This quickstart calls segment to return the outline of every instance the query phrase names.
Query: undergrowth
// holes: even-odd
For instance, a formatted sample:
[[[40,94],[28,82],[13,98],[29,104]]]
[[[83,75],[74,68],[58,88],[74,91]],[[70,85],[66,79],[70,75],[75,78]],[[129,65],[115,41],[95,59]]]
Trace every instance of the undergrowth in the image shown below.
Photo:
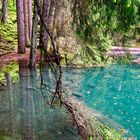
[[[12,0],[9,0],[8,3],[8,16],[7,23],[1,23],[0,21],[0,25],[1,29],[0,27],[1,33],[0,31],[1,43],[0,48],[4,48],[5,46],[5,48],[10,47],[15,48],[15,47],[17,44],[17,30],[16,15],[16,5],[14,5]]]

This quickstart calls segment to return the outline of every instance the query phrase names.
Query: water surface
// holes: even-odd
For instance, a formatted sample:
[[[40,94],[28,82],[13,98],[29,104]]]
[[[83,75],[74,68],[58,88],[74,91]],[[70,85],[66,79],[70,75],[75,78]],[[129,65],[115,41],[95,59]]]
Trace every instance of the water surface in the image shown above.
[[[73,126],[70,116],[65,109],[58,106],[58,101],[56,101],[56,105],[52,109],[48,104],[51,102],[52,96],[48,90],[54,91],[55,83],[53,75],[47,65],[42,70],[41,74],[43,78],[43,82],[48,87],[40,88],[40,74],[38,69],[33,70],[29,70],[27,66],[27,62],[21,61],[20,60],[19,64],[14,64],[14,66],[9,66],[9,69],[0,72],[0,78],[4,83],[7,87],[0,85],[0,140],[18,140],[22,139],[31,140],[68,140],[80,140],[80,138],[75,127]],[[63,68],[63,82],[64,86],[72,90],[73,94],[78,100],[83,101],[86,105],[92,109],[96,110],[116,123],[126,129],[128,133],[127,136],[134,137],[140,140],[140,66],[136,65],[112,65],[112,66],[97,68],[91,68],[79,69],[69,68],[67,69]],[[108,125],[112,127],[112,124],[108,124]],[[7,71],[7,72],[4,76],[4,72]]]
[[[30,71],[27,66],[27,61],[20,61],[19,64],[13,63],[2,69],[0,73],[0,79],[2,79],[0,86],[0,140],[69,140],[79,140],[81,139],[77,132],[77,129],[73,125],[72,119],[70,114],[64,108],[59,105],[59,100],[55,100],[53,107],[49,105],[53,96],[47,89],[54,91],[55,85],[54,78],[47,66],[43,69],[41,73],[43,77],[43,81],[47,86],[47,88],[44,86],[41,90],[40,85],[41,83],[39,70],[35,69]]]
[[[111,119],[126,129],[128,133],[128,136],[132,136],[140,140],[140,66],[138,65],[112,65],[112,66],[97,68],[75,69],[69,69],[67,73],[64,74],[66,75],[64,79],[67,81],[66,85],[70,87],[73,91],[74,95],[75,96],[79,99],[84,101],[87,106],[100,112],[104,115]]]

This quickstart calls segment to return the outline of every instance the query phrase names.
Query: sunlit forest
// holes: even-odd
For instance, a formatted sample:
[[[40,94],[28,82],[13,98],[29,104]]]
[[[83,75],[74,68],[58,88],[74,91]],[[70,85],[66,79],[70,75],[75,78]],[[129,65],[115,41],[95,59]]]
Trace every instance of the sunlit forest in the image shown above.
[[[140,140],[140,0],[0,0],[0,140]]]

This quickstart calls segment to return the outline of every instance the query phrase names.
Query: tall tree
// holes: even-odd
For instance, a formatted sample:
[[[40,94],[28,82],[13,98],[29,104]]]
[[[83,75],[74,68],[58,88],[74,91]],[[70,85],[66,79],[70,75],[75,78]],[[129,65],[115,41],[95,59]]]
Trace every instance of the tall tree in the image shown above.
[[[16,0],[16,5],[17,11],[16,9],[17,13],[17,24],[18,38],[18,53],[25,53],[26,52],[25,45],[26,45],[25,42],[25,32],[24,27],[25,29],[24,24],[24,18],[23,5],[23,1],[25,0]]]
[[[50,27],[52,32],[51,33],[53,37],[53,32],[54,32],[52,28],[53,18],[54,17],[55,5],[54,0],[51,0],[50,3],[48,17],[47,21],[46,25],[47,23],[47,28],[50,29]],[[45,45],[46,52],[48,48],[49,35],[47,33],[46,35],[46,42],[44,43],[47,43],[43,45]]]
[[[30,46],[31,35],[32,25],[32,0],[25,0],[23,1],[24,3],[24,9],[23,7],[24,11],[24,20],[25,34],[25,41],[26,47]]]
[[[29,4],[29,0],[24,0],[23,3],[23,8],[24,12],[23,10],[24,14],[24,22],[25,36],[25,44],[27,47],[30,43],[29,36],[29,22],[28,21],[30,17],[29,16],[28,6]]]
[[[16,0],[17,10],[17,19],[18,35],[18,52],[20,53],[24,53],[26,52],[25,47],[31,46],[30,45],[31,40],[32,28],[32,0]]]
[[[35,67],[36,55],[37,42],[37,38],[38,26],[38,17],[37,8],[35,4],[34,6],[34,10],[33,19],[32,34],[31,42],[30,55],[29,66],[30,68]]]
[[[7,22],[8,12],[8,0],[3,0],[2,3],[2,10],[1,14],[2,12],[1,21],[2,23],[6,23]]]
[[[28,28],[29,34],[29,39],[31,39],[32,33],[32,11],[33,13],[32,8],[32,0],[28,0],[28,15],[29,19],[28,17],[28,22],[29,28],[28,26],[29,30]]]
[[[40,45],[43,49],[46,54],[47,51],[48,42],[47,37],[47,33],[45,29],[45,27],[41,22],[40,25],[41,23],[40,28]],[[46,24],[47,25],[48,18],[50,6],[50,0],[43,0],[42,11],[42,19],[45,25]]]

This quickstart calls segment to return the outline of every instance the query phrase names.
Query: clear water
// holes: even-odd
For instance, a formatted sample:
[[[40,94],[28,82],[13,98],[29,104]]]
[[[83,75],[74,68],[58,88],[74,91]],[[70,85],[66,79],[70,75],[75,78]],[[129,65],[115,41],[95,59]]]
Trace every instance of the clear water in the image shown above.
[[[9,66],[8,74],[5,78],[4,73],[0,72],[1,76],[0,78],[4,80],[3,82],[7,83],[7,88],[0,83],[0,140],[79,140],[82,138],[78,134],[77,129],[73,125],[73,123],[70,114],[68,114],[64,108],[59,106],[57,102],[56,106],[50,107],[50,102],[53,96],[50,94],[46,88],[40,89],[40,74],[36,71],[30,71],[27,66],[27,62],[22,61],[17,65]],[[51,79],[51,75],[49,75],[49,71],[47,66],[42,73],[44,78],[44,82],[49,85],[53,85],[55,83]],[[50,86],[50,90],[53,90],[54,86]],[[17,69],[17,71],[13,73],[13,69]]]
[[[16,67],[17,70],[12,73],[12,68],[11,66],[9,72],[12,82],[12,84],[9,83],[8,89],[0,85],[0,140],[18,140],[22,139],[29,140],[80,140],[80,138],[75,127],[73,127],[69,114],[67,114],[64,108],[59,108],[58,106],[54,108],[50,108],[48,105],[52,97],[49,93],[45,87],[42,91],[40,88],[40,76],[38,71],[29,71],[25,62],[20,62]],[[86,105],[92,109],[96,110],[120,125],[125,128],[128,132],[128,136],[137,138],[137,140],[140,140],[140,66],[136,65],[129,66],[127,65],[111,65],[113,66],[98,68],[93,68],[77,69],[71,68],[63,70],[63,81],[64,85],[73,91],[73,96],[77,97],[80,100],[84,101]],[[50,90],[54,90],[54,84],[53,77],[47,66],[42,72],[44,82]],[[6,81],[6,78],[3,79]],[[13,67],[15,70],[15,66]]]
[[[111,119],[126,129],[128,133],[127,136],[132,136],[139,140],[140,140],[140,66],[136,65],[128,66],[130,65],[111,65],[113,66],[99,68],[77,69],[69,69],[67,74],[67,72],[66,71],[64,79],[67,81],[66,86],[70,86],[73,91],[74,95],[75,96],[79,99],[84,101],[87,106],[100,112],[104,115]]]

